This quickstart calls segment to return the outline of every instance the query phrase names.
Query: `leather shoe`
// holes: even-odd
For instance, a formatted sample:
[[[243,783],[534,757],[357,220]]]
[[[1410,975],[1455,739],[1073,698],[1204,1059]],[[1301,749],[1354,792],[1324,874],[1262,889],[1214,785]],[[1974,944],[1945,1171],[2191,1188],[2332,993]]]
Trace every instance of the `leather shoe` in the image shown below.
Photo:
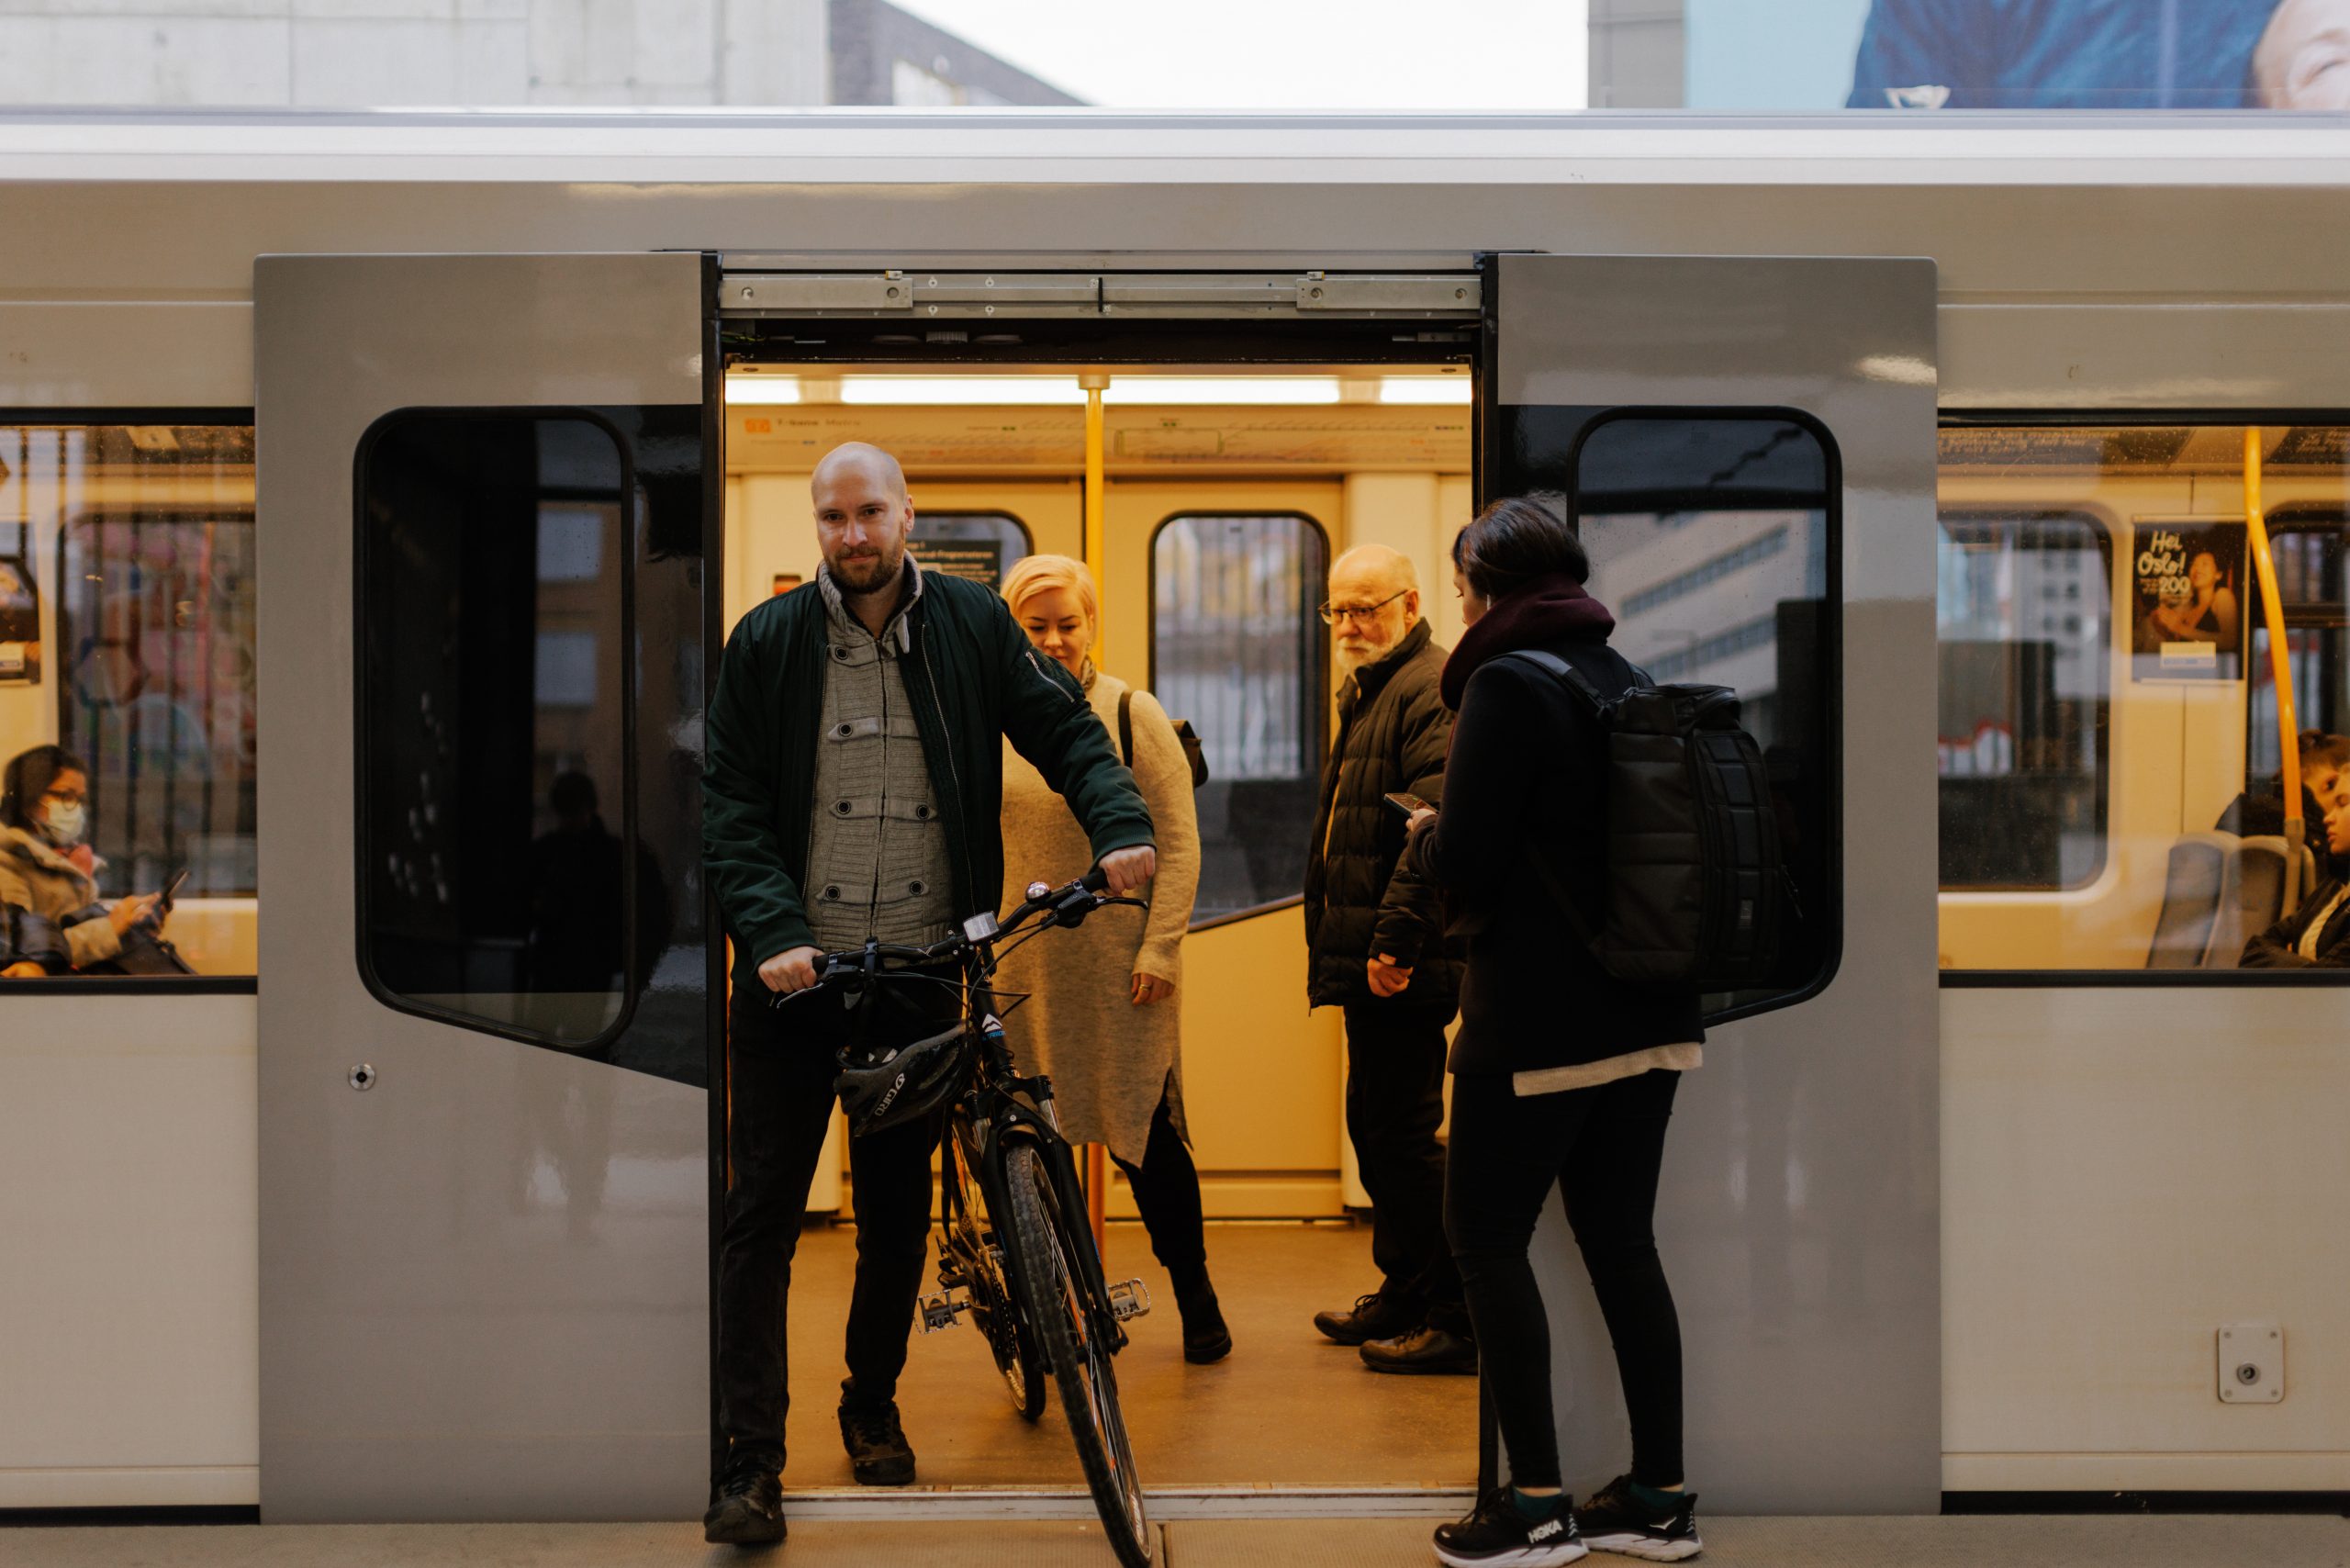
[[[1415,1374],[1474,1374],[1479,1367],[1475,1341],[1441,1328],[1424,1324],[1399,1337],[1365,1342],[1358,1350],[1362,1361],[1373,1372]]]
[[[1426,1312],[1421,1305],[1375,1292],[1360,1296],[1351,1310],[1318,1312],[1314,1317],[1315,1327],[1326,1338],[1342,1345],[1356,1345],[1406,1334],[1421,1323]]]
[[[705,1541],[714,1544],[754,1545],[780,1541],[788,1532],[781,1507],[779,1475],[772,1461],[753,1452],[731,1455],[712,1485],[712,1502],[704,1518]]]
[[[1233,1340],[1213,1287],[1203,1281],[1195,1290],[1176,1293],[1181,1326],[1184,1360],[1194,1364],[1209,1364],[1224,1359],[1233,1350]]]
[[[915,1479],[915,1456],[902,1430],[898,1408],[893,1401],[874,1407],[855,1407],[844,1403],[837,1413],[845,1448],[852,1462],[853,1476],[856,1484],[869,1485],[904,1485]]]

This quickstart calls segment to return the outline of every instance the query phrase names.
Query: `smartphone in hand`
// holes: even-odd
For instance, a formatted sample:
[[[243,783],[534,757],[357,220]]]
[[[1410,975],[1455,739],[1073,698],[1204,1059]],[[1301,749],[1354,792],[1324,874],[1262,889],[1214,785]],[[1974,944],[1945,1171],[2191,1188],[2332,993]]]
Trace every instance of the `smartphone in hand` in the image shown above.
[[[1407,819],[1419,811],[1434,809],[1430,804],[1416,795],[1406,792],[1387,792],[1382,797],[1385,803]]]
[[[188,868],[183,868],[172,877],[161,893],[156,908],[157,914],[167,913],[173,909],[176,893],[186,879],[189,874]]]

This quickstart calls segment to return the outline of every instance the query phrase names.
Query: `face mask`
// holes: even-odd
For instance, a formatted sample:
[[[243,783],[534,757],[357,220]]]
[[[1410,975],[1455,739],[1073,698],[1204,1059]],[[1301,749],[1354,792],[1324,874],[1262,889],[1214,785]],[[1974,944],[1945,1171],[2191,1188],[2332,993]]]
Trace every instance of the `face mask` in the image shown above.
[[[43,813],[43,834],[55,847],[65,848],[73,846],[81,841],[86,824],[84,806],[78,804],[52,804],[46,807]]]

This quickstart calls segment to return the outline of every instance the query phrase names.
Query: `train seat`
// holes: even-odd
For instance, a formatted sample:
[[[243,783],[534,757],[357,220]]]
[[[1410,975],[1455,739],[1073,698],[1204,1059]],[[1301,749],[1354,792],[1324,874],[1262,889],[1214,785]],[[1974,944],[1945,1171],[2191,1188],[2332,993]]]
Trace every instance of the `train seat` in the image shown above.
[[[2286,843],[2274,834],[2245,837],[2217,831],[2186,834],[2176,840],[2169,853],[2164,896],[2147,958],[2147,969],[2236,969],[2246,940],[2274,924],[2282,913]],[[2314,868],[2311,858],[2304,849],[2301,885],[2307,888]]]
[[[2162,905],[2157,917],[2146,967],[2151,969],[2203,968],[2214,934],[2229,864],[2244,841],[2232,834],[2214,831],[2186,834],[2175,842],[2169,852]]]

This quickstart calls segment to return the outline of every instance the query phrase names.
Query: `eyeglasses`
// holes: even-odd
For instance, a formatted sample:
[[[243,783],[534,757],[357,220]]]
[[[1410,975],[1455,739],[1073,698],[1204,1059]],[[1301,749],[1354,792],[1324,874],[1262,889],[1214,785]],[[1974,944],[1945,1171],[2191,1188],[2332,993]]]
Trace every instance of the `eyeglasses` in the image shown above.
[[[1367,622],[1384,607],[1413,590],[1406,588],[1391,595],[1386,599],[1370,606],[1352,605],[1339,606],[1326,602],[1320,606],[1318,613],[1325,623],[1334,625],[1349,619]]]

